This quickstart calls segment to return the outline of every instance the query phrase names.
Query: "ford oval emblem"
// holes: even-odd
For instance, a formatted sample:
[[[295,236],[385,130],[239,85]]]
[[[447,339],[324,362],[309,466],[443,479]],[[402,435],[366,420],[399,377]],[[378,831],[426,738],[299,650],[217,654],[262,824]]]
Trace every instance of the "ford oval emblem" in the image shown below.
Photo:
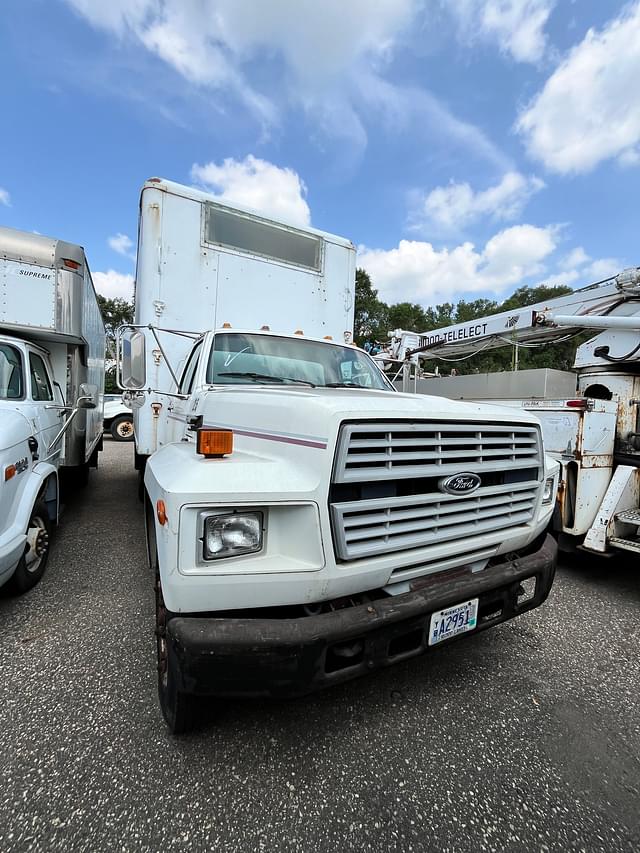
[[[468,495],[475,491],[481,484],[481,479],[477,474],[465,472],[456,474],[450,476],[439,480],[438,486],[441,491],[451,495]]]

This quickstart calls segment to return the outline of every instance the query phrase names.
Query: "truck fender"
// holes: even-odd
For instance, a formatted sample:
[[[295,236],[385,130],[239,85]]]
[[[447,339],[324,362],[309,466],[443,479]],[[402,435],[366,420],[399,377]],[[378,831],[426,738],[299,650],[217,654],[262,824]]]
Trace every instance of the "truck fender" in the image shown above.
[[[41,495],[47,507],[50,520],[53,524],[57,524],[59,515],[59,489],[57,468],[48,462],[38,462],[33,468],[23,495],[23,501],[28,507],[26,522],[27,522],[34,505]]]

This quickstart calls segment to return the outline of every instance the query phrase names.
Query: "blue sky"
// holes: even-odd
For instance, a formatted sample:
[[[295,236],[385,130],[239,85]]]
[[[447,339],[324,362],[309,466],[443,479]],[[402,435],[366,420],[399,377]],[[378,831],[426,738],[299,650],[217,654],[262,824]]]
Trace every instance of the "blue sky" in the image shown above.
[[[217,196],[299,224],[308,224],[352,238],[382,298],[429,303],[488,295],[498,299],[523,283],[585,284],[640,262],[637,208],[640,185],[640,0],[335,0],[4,0],[0,42],[0,78],[3,82],[3,131],[0,137],[0,223],[84,244],[98,288],[107,295],[130,295],[133,282],[138,193],[145,178],[156,175],[204,187]]]

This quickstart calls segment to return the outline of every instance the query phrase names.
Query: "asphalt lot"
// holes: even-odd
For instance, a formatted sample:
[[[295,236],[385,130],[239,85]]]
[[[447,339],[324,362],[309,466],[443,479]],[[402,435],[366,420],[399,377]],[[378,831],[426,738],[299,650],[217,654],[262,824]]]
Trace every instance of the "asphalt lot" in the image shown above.
[[[198,732],[176,740],[166,733],[156,701],[152,582],[145,562],[141,506],[137,501],[131,446],[106,441],[101,466],[83,495],[67,507],[43,583],[21,599],[0,592],[0,851],[359,851],[638,851],[640,840],[640,567],[619,559],[594,563],[584,559],[562,566],[548,604],[515,621],[385,671],[307,699],[288,702],[236,702],[209,708]]]

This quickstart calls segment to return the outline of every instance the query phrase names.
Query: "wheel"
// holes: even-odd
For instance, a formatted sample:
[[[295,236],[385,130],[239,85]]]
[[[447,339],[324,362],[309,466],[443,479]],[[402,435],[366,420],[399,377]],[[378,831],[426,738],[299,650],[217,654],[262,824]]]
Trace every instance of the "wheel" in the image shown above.
[[[48,561],[51,529],[51,524],[46,506],[43,500],[39,499],[33,508],[26,533],[27,539],[24,553],[16,569],[9,582],[10,587],[18,594],[24,593],[36,585],[43,575]]]
[[[132,415],[120,415],[113,420],[110,427],[110,432],[113,439],[117,441],[131,441],[134,437],[134,429]]]
[[[188,694],[178,689],[178,671],[179,665],[171,645],[167,640],[167,627],[170,617],[164,603],[159,572],[155,531],[155,522],[151,506],[148,501],[146,514],[147,550],[150,567],[154,573],[155,583],[156,617],[156,637],[158,680],[158,694],[160,707],[167,726],[172,734],[181,734],[187,732],[193,725],[193,698]]]

